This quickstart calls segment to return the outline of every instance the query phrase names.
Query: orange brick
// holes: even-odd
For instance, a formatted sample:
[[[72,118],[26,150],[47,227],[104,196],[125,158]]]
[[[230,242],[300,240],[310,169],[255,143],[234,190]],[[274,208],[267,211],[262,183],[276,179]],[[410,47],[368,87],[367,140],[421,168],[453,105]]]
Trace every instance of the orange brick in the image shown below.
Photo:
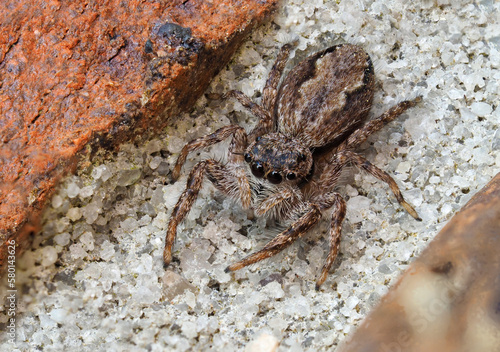
[[[0,6],[0,132],[2,145],[0,153],[0,269],[5,266],[7,240],[14,239],[19,252],[29,244],[29,238],[36,233],[40,214],[61,177],[74,169],[81,155],[103,148],[110,149],[138,135],[153,134],[168,124],[171,117],[190,108],[205,90],[213,76],[225,66],[241,42],[253,28],[268,18],[276,6],[277,0],[223,0],[122,1],[66,2],[38,0],[34,1],[1,1]]]

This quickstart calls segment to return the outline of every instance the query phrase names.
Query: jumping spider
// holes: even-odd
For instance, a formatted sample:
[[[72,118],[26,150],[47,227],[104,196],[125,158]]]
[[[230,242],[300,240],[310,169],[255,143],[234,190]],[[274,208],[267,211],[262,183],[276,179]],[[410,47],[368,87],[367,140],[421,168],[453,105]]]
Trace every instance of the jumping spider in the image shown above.
[[[205,176],[223,193],[240,202],[243,208],[252,208],[257,215],[267,215],[292,223],[289,227],[265,245],[262,249],[227,267],[226,272],[237,270],[277,254],[307,232],[320,221],[325,210],[332,208],[329,253],[316,284],[316,290],[324,282],[339,250],[342,223],[346,213],[346,202],[336,190],[342,170],[349,165],[355,165],[388,184],[400,205],[415,219],[420,220],[415,210],[406,202],[393,178],[360,155],[354,152],[368,137],[418,102],[421,98],[401,102],[377,118],[367,121],[372,103],[375,82],[373,65],[369,55],[358,46],[347,44],[336,45],[310,56],[293,68],[278,88],[279,82],[293,45],[288,44],[283,46],[271,71],[262,94],[262,105],[255,104],[240,91],[230,91],[222,96],[235,98],[260,119],[255,128],[249,133],[237,125],[226,126],[209,135],[193,140],[182,149],[172,173],[173,180],[177,180],[189,153],[214,144],[232,136],[226,164],[213,159],[202,160],[194,166],[189,175],[186,187],[173,210],[168,226],[163,257],[165,265],[170,264],[177,226],[190,209],[198,194]]]

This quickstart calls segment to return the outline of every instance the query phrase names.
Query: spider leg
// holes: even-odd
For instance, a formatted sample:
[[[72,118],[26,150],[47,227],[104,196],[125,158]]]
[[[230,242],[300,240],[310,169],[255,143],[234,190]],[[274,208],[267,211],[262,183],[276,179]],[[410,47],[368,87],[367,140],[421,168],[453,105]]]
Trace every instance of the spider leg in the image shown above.
[[[327,277],[328,273],[336,258],[338,253],[341,240],[341,234],[342,224],[346,214],[346,205],[345,201],[339,193],[333,193],[329,196],[331,197],[330,202],[333,202],[332,208],[333,208],[332,216],[330,225],[329,238],[330,240],[329,253],[324,264],[319,277],[316,283],[316,290],[319,290],[320,286],[323,284]]]
[[[170,264],[172,257],[171,252],[173,244],[175,240],[177,226],[184,218],[192,206],[201,188],[203,179],[203,175],[207,166],[207,160],[200,162],[194,166],[189,175],[186,188],[180,197],[172,212],[168,226],[163,255],[164,265]]]
[[[308,211],[292,224],[289,228],[282,232],[269,242],[260,250],[248,256],[240,261],[229,266],[224,270],[227,272],[234,271],[275,255],[294,242],[297,238],[301,236],[311,229],[315,225],[316,225],[321,218],[321,209],[316,205],[310,203]]]
[[[259,105],[255,103],[247,96],[243,92],[236,90],[232,90],[225,93],[222,97],[222,99],[234,98],[257,117],[261,120],[269,119],[269,113],[264,108]]]
[[[195,139],[184,146],[179,155],[172,173],[172,178],[174,181],[179,178],[182,167],[186,160],[189,153],[217,143],[233,135],[233,139],[229,150],[230,158],[237,159],[239,153],[239,159],[243,160],[243,152],[247,145],[247,135],[244,129],[237,125],[232,125],[223,127],[208,135]]]
[[[403,101],[396,105],[392,107],[384,113],[378,117],[369,121],[363,126],[359,129],[354,131],[339,147],[339,150],[346,149],[354,149],[366,141],[369,136],[379,130],[387,124],[395,119],[409,108],[413,107],[419,103],[423,99],[420,97],[415,98],[417,99]]]
[[[233,90],[226,93],[221,98],[234,98],[238,101],[246,108],[250,110],[253,114],[259,118],[258,123],[249,135],[249,140],[252,141],[257,137],[274,130],[274,119],[273,114],[277,96],[279,82],[289,57],[290,52],[294,45],[295,44],[285,44],[281,49],[277,57],[276,61],[271,70],[262,93],[262,106],[252,102],[250,98],[240,91]]]
[[[257,117],[259,118],[258,122],[257,124],[249,135],[249,141],[253,141],[256,137],[264,134],[269,132],[273,129],[274,125],[270,109],[269,111],[259,105],[255,103],[243,93],[240,91],[235,90],[231,90],[223,95],[223,98],[226,98],[230,97],[234,98]]]
[[[249,208],[251,200],[251,189],[246,175],[243,168],[235,164],[224,165],[213,159],[207,159],[196,164],[191,171],[188,177],[186,188],[180,197],[172,212],[168,226],[165,242],[163,257],[165,265],[168,265],[172,259],[171,253],[176,234],[178,224],[182,221],[191,208],[198,195],[203,183],[205,173],[209,180],[221,191],[232,196],[240,199],[244,207]]]
[[[395,196],[399,204],[414,218],[418,221],[422,221],[415,210],[410,204],[406,202],[401,192],[394,179],[387,173],[374,165],[364,157],[351,151],[343,151],[343,156],[360,168],[364,170],[373,176],[382,181],[388,184],[391,190]]]
[[[248,141],[251,142],[257,137],[271,131],[273,127],[273,121],[272,117],[269,112],[259,105],[255,103],[241,91],[231,90],[221,96],[217,94],[211,94],[215,99],[219,99],[234,98],[254,115],[259,118],[258,122],[248,137]]]
[[[282,46],[282,47],[277,57],[276,61],[271,70],[262,93],[262,105],[265,110],[272,112],[274,111],[275,104],[277,99],[278,85],[287,62],[290,54],[291,49],[295,46],[295,43],[290,43]]]

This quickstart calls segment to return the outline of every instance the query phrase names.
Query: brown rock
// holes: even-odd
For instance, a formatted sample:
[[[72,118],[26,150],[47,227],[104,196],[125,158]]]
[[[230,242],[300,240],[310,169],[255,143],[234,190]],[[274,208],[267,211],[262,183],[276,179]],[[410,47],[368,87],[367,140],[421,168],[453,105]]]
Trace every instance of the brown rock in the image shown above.
[[[276,6],[277,0],[218,0],[126,1],[63,2],[35,0],[31,1],[1,1],[0,7],[0,133],[2,146],[0,152],[0,269],[5,267],[7,240],[14,240],[19,251],[29,243],[28,239],[37,229],[37,220],[60,177],[74,168],[82,151],[93,153],[101,147],[109,149],[128,139],[157,131],[169,123],[169,117],[190,108],[206,88],[213,76],[225,65],[248,32],[266,18]]]
[[[358,329],[341,351],[362,351],[413,352],[436,351],[444,352],[467,351],[499,351],[500,339],[500,173],[482,190],[472,198],[460,212],[456,214],[409,269]]]

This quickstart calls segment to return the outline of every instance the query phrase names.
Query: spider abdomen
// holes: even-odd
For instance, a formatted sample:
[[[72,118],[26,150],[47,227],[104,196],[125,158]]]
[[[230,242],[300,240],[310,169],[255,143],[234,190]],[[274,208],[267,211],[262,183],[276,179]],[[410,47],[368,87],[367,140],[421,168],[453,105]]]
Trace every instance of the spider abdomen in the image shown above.
[[[278,93],[276,110],[278,131],[289,137],[300,140],[303,144],[314,148],[337,144],[344,140],[350,133],[361,126],[367,118],[372,102],[374,87],[374,74],[373,65],[368,54],[358,46],[350,44],[343,44],[334,46],[310,56],[301,62],[291,70],[284,80]]]

